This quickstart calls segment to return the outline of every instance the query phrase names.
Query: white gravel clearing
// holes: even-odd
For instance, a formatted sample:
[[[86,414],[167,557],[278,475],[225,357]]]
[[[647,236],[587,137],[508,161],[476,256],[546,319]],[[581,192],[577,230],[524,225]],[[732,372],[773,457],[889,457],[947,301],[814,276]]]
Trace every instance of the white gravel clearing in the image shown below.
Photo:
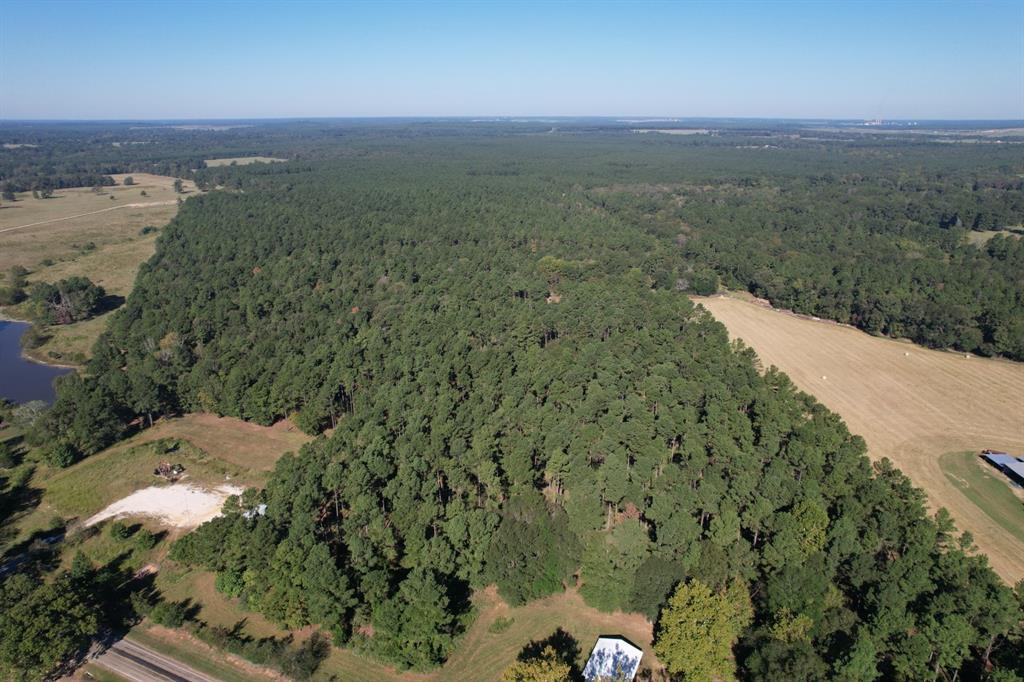
[[[86,521],[86,526],[91,526],[107,519],[125,516],[137,515],[153,517],[175,528],[188,529],[194,528],[211,519],[219,516],[225,500],[231,495],[240,495],[245,489],[225,484],[212,491],[191,485],[179,483],[167,486],[154,486],[139,490],[112,504]]]

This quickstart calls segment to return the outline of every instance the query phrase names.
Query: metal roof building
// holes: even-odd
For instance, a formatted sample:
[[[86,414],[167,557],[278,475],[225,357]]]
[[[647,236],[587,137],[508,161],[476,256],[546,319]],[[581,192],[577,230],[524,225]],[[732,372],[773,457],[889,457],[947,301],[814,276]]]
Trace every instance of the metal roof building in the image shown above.
[[[1020,461],[1013,462],[1003,465],[1003,470],[1007,477],[1018,484],[1024,486],[1024,462]]]
[[[986,461],[1000,469],[1006,465],[1021,462],[1017,458],[1006,453],[986,453],[981,455]]]
[[[639,668],[640,661],[643,655],[642,650],[636,647],[621,637],[613,636],[600,636],[597,641],[583,672],[584,679],[588,682],[601,682],[605,680],[613,680],[627,682],[632,682]]]

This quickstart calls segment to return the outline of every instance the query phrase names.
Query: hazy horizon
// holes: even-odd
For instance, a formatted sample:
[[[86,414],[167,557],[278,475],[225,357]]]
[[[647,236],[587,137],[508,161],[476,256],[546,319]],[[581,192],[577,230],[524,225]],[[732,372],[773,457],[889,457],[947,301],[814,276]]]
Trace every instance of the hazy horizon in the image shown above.
[[[475,3],[200,3],[7,2],[0,24],[0,118],[8,120],[238,120],[242,119],[508,117],[733,118],[840,120],[1024,120],[1024,2],[670,3],[649,2]]]

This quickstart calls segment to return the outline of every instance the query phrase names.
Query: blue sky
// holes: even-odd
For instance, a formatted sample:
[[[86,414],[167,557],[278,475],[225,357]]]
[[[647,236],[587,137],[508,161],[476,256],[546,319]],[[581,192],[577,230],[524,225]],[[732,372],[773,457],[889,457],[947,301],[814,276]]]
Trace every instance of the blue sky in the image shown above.
[[[0,14],[0,118],[208,118],[356,116],[612,115],[616,116],[845,118],[1024,119],[1024,2],[487,2],[73,2],[4,0]]]

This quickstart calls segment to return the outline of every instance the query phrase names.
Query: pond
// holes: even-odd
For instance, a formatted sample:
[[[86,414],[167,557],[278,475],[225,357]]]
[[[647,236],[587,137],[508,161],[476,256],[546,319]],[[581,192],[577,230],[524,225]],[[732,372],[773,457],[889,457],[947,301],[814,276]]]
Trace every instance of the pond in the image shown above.
[[[52,380],[73,371],[69,368],[52,366],[30,361],[21,355],[20,338],[30,325],[26,323],[0,320],[0,397],[19,403],[40,400],[51,403],[55,396]]]

